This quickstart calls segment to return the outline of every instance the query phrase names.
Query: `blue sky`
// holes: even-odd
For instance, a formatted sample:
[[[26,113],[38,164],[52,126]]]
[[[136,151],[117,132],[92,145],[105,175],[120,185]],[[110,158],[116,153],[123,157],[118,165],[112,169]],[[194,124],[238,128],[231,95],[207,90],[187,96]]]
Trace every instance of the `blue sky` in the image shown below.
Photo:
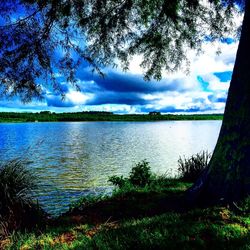
[[[141,60],[140,56],[134,57],[131,61],[129,70],[125,73],[119,68],[105,68],[106,77],[102,78],[92,72],[88,65],[84,65],[78,70],[77,74],[78,84],[81,88],[81,92],[76,91],[74,87],[69,84],[58,73],[57,77],[65,93],[65,98],[63,101],[61,96],[44,87],[44,100],[41,102],[33,102],[26,104],[21,103],[17,98],[10,100],[0,99],[0,111],[24,111],[37,112],[43,110],[48,110],[56,112],[72,112],[96,110],[101,111],[110,111],[121,114],[128,113],[145,113],[156,110],[165,113],[223,113],[224,109],[229,85],[232,73],[238,42],[231,38],[226,38],[218,42],[204,41],[203,48],[204,53],[197,55],[195,51],[187,51],[187,55],[190,61],[189,75],[181,71],[171,74],[163,71],[163,77],[161,81],[153,81],[145,82],[143,79],[143,70],[139,67]],[[218,47],[221,52],[218,56]]]

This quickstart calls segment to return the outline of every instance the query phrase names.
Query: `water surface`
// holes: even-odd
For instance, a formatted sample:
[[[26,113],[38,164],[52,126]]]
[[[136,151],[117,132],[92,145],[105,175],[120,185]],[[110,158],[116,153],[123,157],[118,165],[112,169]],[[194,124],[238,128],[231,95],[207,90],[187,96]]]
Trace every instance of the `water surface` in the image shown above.
[[[160,174],[167,173],[173,176],[177,174],[177,161],[180,156],[189,156],[202,150],[213,151],[222,121],[161,121],[159,122],[72,122],[38,123],[0,123],[0,153],[1,159],[8,159],[19,156],[27,156],[30,162],[28,166],[35,171],[42,183],[38,196],[40,202],[46,210],[54,214],[66,211],[70,203],[82,195],[104,192],[109,191],[107,180],[110,175],[127,175],[134,164],[144,159],[149,161],[153,172]]]

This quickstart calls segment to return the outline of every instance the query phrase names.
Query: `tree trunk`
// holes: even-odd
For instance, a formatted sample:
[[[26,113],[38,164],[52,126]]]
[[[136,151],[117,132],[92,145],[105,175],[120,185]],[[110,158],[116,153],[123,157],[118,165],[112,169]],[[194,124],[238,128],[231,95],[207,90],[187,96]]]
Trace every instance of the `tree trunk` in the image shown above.
[[[230,86],[222,125],[218,140],[211,160],[207,169],[203,172],[201,176],[187,192],[188,197],[192,200],[199,200],[211,203],[215,203],[221,200],[227,202],[231,202],[239,200],[250,194],[250,0],[246,0],[245,12],[240,40]]]

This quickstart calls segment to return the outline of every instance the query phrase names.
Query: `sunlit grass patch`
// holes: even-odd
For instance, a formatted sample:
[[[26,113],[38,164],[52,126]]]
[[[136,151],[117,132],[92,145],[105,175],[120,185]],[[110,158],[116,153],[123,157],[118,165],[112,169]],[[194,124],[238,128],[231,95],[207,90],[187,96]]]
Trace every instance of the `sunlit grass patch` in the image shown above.
[[[84,224],[64,226],[53,228],[48,228],[45,232],[41,232],[37,234],[22,234],[16,235],[16,239],[12,238],[15,243],[8,249],[136,249],[232,249],[247,249],[250,243],[250,239],[249,235],[250,231],[248,225],[243,221],[248,221],[250,217],[236,215],[227,208],[221,207],[214,207],[205,209],[196,209],[181,213],[175,212],[167,212],[163,214],[148,217],[146,216],[136,219],[132,218],[125,218],[114,223],[110,221],[95,225]],[[225,219],[222,215],[222,213],[231,214]]]
[[[183,192],[193,184],[189,182],[180,181],[182,180],[176,178],[170,177],[167,174],[163,175],[157,175],[152,172],[148,162],[142,161],[133,166],[127,178],[125,178],[122,176],[111,176],[108,181],[116,187],[113,193],[113,197],[121,196],[127,194],[135,192],[135,193],[144,192],[144,193],[151,192],[157,192],[161,193],[165,191],[174,193]]]
[[[105,247],[99,249],[129,249],[134,247],[138,249],[154,249],[158,247],[160,249],[204,249],[210,246],[214,249],[223,249],[223,245],[229,247],[227,249],[234,249],[236,245],[240,247],[246,245],[246,238],[249,232],[245,227],[234,223],[231,224],[221,223],[221,221],[214,222],[217,218],[211,218],[211,220],[203,220],[200,216],[203,211],[197,211],[197,213],[191,213],[182,214],[174,213],[168,213],[158,216],[128,221],[123,224],[117,229],[106,231],[102,231],[93,238],[94,243],[92,244]],[[248,244],[250,239],[247,240]],[[209,211],[205,211],[206,214]],[[232,243],[232,248],[230,246]]]
[[[34,233],[14,233],[10,239],[10,243],[6,245],[6,249],[20,249],[24,250],[43,249],[75,249],[74,246],[77,245],[82,244],[90,239],[85,235],[88,229],[91,227],[86,225],[85,230],[80,230],[73,226],[71,227],[63,226],[54,228],[54,227],[49,228],[42,232],[37,231]],[[80,225],[83,227],[85,225]]]
[[[185,191],[192,183],[184,182],[179,179],[172,179],[167,176],[157,176],[149,172],[145,180],[145,185],[130,182],[130,177],[126,178],[121,186],[117,185],[113,195],[95,197],[91,196],[82,198],[73,206],[69,212],[52,221],[42,230],[38,228],[31,233],[14,233],[5,244],[6,249],[20,249],[24,250],[35,249],[104,249],[179,249],[249,249],[250,243],[250,217],[247,211],[248,202],[238,204],[240,210],[232,209],[228,206],[218,206],[206,208],[188,206],[184,198]],[[140,171],[133,171],[138,175],[135,179],[140,179]],[[150,167],[145,170],[150,171]]]

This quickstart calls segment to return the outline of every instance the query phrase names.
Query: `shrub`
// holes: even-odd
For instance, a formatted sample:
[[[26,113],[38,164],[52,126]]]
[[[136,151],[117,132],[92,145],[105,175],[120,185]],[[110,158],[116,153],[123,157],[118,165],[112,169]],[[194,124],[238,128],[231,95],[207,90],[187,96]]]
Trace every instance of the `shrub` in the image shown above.
[[[126,186],[130,186],[143,187],[150,183],[152,179],[152,174],[150,169],[149,162],[148,162],[144,160],[135,165],[131,170],[128,178],[124,178],[123,176],[119,177],[120,176],[111,176],[108,181],[112,183],[114,185],[120,187],[118,188],[122,188]]]
[[[192,181],[192,182],[196,180],[204,169],[207,167],[210,160],[212,154],[207,152],[208,151],[203,151],[201,152],[191,156],[190,158],[180,157],[178,161],[178,172],[180,176],[180,178],[186,181]]]
[[[124,186],[126,182],[126,178],[125,180],[122,175],[121,177],[115,175],[110,177],[109,177],[108,181],[112,183],[114,185],[119,187],[120,188],[124,187]]]
[[[150,170],[149,162],[148,162],[144,160],[135,165],[132,169],[129,176],[129,181],[130,181],[132,185],[136,186],[143,187],[148,184],[150,183],[152,174]]]

